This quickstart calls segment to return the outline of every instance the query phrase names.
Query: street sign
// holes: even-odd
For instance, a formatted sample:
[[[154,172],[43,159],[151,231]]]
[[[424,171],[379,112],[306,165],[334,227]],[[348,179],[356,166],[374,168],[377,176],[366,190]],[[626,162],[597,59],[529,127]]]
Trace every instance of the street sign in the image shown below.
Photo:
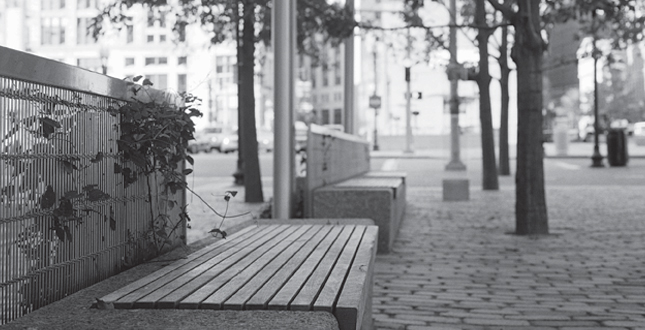
[[[369,99],[369,107],[376,109],[379,109],[381,106],[381,97],[376,95],[372,95]]]

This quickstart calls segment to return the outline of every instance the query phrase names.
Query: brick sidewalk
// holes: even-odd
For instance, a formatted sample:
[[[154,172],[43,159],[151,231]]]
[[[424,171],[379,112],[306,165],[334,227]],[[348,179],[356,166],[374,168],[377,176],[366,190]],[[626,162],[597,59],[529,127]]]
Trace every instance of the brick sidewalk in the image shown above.
[[[645,265],[642,257],[645,250],[645,224],[643,220],[645,187],[598,187],[582,186],[575,188],[563,187],[547,188],[551,235],[539,238],[521,237],[509,234],[514,231],[514,190],[508,187],[496,192],[487,192],[471,189],[471,200],[466,202],[442,202],[440,188],[409,188],[408,210],[394,247],[394,253],[377,257],[374,299],[374,315],[377,329],[586,329],[645,329]]]

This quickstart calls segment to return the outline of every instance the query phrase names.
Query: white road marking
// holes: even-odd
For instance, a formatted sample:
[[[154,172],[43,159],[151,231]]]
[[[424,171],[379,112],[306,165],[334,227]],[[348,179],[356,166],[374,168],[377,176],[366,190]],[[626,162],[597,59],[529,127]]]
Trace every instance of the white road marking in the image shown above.
[[[395,171],[398,167],[398,159],[392,158],[386,160],[381,167],[381,170],[384,171]]]
[[[564,162],[558,161],[554,161],[555,165],[562,168],[570,170],[580,170],[581,168],[581,166],[580,165],[572,164]]]

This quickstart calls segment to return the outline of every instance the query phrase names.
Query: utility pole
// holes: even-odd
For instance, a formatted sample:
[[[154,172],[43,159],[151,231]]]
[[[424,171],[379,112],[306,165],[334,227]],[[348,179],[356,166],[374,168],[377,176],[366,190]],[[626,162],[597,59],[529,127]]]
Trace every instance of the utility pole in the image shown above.
[[[343,124],[346,133],[350,134],[354,133],[354,81],[354,34],[353,31],[344,42],[345,47],[344,56],[345,67],[344,68],[345,77],[344,86],[344,116]],[[354,0],[346,0],[345,4],[350,10],[353,17],[354,13]]]
[[[457,31],[456,24],[456,0],[450,0],[450,9],[449,48],[450,58],[448,68],[448,77],[450,81],[450,101],[451,127],[451,161],[446,165],[445,169],[451,171],[462,171],[466,170],[466,166],[460,161],[460,139],[459,116],[459,103],[458,88],[459,72],[461,68],[457,60],[457,44],[456,35]]]
[[[371,100],[373,99],[375,103],[370,104],[374,110],[374,129],[373,151],[379,151],[378,138],[378,130],[377,125],[378,112],[380,105],[380,98],[377,93],[378,87],[378,81],[377,48],[377,42],[379,41],[378,36],[375,40],[373,48],[373,54],[374,76],[374,91]],[[379,100],[377,105],[376,100]]]
[[[413,153],[412,146],[411,118],[411,68],[412,64],[410,56],[411,56],[411,44],[410,29],[408,26],[407,31],[407,38],[406,57],[404,61],[405,70],[406,90],[406,107],[405,111],[406,131],[406,145],[404,153]]]

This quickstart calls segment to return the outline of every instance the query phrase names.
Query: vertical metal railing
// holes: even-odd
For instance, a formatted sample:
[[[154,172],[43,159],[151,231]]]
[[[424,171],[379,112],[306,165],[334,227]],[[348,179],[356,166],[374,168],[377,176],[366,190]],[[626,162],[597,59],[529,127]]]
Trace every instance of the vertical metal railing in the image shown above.
[[[116,170],[133,164],[123,164],[118,154],[117,141],[120,135],[119,116],[113,111],[125,102],[125,86],[112,95],[97,95],[93,89],[106,91],[121,84],[117,80],[0,47],[0,161],[0,325],[104,279],[149,258],[154,215],[150,204],[154,199],[149,193],[149,180],[141,180],[125,185],[124,176]],[[12,58],[27,67],[45,68],[41,83],[38,72],[26,71],[24,80],[19,77],[22,73],[5,66]],[[53,86],[58,73],[63,86]],[[176,245],[181,243],[179,237],[174,237]],[[106,88],[104,82],[112,87]]]

